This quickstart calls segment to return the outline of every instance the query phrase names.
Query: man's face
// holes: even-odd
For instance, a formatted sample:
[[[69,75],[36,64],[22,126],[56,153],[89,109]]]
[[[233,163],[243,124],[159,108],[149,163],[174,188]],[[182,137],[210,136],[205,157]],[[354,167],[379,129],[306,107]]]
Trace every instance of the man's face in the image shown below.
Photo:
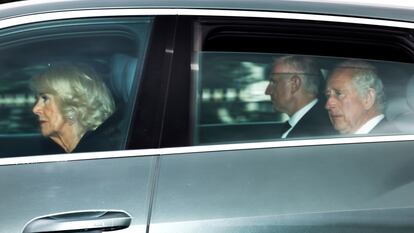
[[[269,79],[269,83],[265,91],[265,94],[270,96],[274,108],[278,111],[287,113],[288,111],[292,96],[290,84],[290,78],[294,75],[291,70],[288,69],[288,67],[278,64],[273,67],[272,72]]]
[[[367,111],[364,105],[363,98],[359,96],[355,87],[352,81],[352,71],[345,69],[339,69],[332,74],[327,83],[326,92],[327,101],[325,107],[328,111],[330,119],[335,129],[342,134],[348,134],[356,132],[367,120],[366,114]]]

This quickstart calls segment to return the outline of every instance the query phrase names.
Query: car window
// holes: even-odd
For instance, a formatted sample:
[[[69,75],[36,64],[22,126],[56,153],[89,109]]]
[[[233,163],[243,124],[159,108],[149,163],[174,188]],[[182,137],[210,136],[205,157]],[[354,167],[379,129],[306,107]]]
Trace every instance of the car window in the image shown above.
[[[404,134],[413,132],[409,117],[412,111],[411,104],[411,83],[413,55],[406,40],[401,36],[405,29],[347,24],[321,24],[309,22],[256,19],[229,19],[203,17],[196,20],[194,24],[195,36],[193,60],[193,90],[192,113],[193,119],[191,143],[196,145],[242,142],[254,142],[280,140],[324,138],[365,135],[375,135]]]
[[[299,130],[290,131],[286,139],[297,138],[306,139],[310,138],[333,137],[343,135],[412,133],[413,125],[409,119],[413,112],[411,105],[413,67],[410,63],[387,62],[375,60],[327,57],[292,54],[283,54],[211,52],[200,52],[199,57],[199,71],[197,79],[196,128],[197,143],[201,144],[269,140],[278,140],[283,139],[282,135],[287,131],[283,129],[286,122],[290,122],[296,113],[312,100],[317,99],[318,103],[301,118],[295,127],[303,127]],[[320,84],[316,95],[300,106],[295,108],[298,92],[290,90],[280,90],[277,86],[284,85],[275,81],[286,80],[293,81],[295,75],[303,75],[298,71],[276,73],[274,68],[277,62],[285,58],[304,58],[314,61],[317,65],[320,76]],[[355,74],[352,83],[358,97],[363,98],[365,85],[372,86],[369,75],[376,75],[381,84],[375,95],[379,106],[372,117],[368,117],[370,110],[363,109],[359,115],[358,110],[359,98],[351,99],[351,93],[347,93],[347,72],[352,70]],[[370,130],[357,132],[364,124],[357,125],[359,120],[366,122],[377,116],[381,116],[379,127],[383,122],[389,123],[386,130],[380,131]],[[311,116],[313,109],[320,105],[319,115]],[[309,120],[309,116],[320,118],[317,120]],[[284,88],[293,88],[288,83]],[[289,108],[294,109],[293,115]],[[326,129],[326,133],[321,130]]]
[[[197,115],[196,113],[197,125],[196,129],[199,143],[204,143],[218,141],[220,136],[236,141],[241,140],[245,137],[253,139],[261,139],[260,134],[265,136],[264,132],[254,136],[242,131],[237,132],[238,128],[248,128],[261,127],[265,128],[287,120],[287,116],[280,112],[274,111],[268,97],[263,93],[268,84],[266,76],[272,56],[268,54],[244,53],[204,52],[199,55],[200,68],[198,82]],[[219,129],[223,132],[213,132]]]
[[[65,153],[59,147],[44,130],[41,117],[33,113],[33,108],[38,101],[40,97],[33,85],[33,79],[59,67],[72,66],[86,70],[96,76],[108,91],[114,104],[113,109],[98,126],[94,126],[84,132],[83,136],[96,133],[99,128],[99,136],[94,137],[90,144],[84,146],[80,152],[89,151],[95,151],[125,148],[127,134],[136,94],[138,88],[152,23],[152,17],[140,17],[132,18],[124,17],[122,18],[103,18],[64,20],[33,24],[4,29],[0,33],[0,70],[0,87],[0,156],[7,156],[44,154],[53,153]],[[76,114],[85,115],[91,114],[85,110],[79,110]],[[94,109],[104,108],[101,104],[92,103]],[[69,99],[75,100],[77,96],[73,96]]]

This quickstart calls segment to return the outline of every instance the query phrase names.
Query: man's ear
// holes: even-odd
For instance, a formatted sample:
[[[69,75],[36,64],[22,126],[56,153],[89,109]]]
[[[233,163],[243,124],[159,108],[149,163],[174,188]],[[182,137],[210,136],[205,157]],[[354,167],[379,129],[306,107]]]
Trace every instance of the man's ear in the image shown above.
[[[376,93],[374,89],[373,88],[369,88],[367,93],[363,101],[364,107],[367,110],[371,109],[375,103],[376,99]]]
[[[301,79],[298,75],[294,75],[291,79],[291,92],[293,93],[297,92],[300,88],[302,84],[302,80]]]

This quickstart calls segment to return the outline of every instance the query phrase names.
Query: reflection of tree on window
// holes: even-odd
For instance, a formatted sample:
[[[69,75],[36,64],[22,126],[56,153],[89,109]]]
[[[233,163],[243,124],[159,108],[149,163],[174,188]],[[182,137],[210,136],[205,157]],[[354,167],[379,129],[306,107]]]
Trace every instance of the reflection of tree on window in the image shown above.
[[[237,54],[206,53],[202,55],[201,75],[201,88],[200,92],[201,98],[200,114],[199,115],[201,124],[218,124],[223,123],[230,124],[269,121],[276,121],[275,116],[267,97],[263,94],[263,90],[267,84],[266,79],[266,69],[268,65],[269,57],[265,55],[260,58],[250,58],[245,55]]]
[[[31,75],[38,70],[35,68],[28,68],[2,74],[0,78],[0,132],[11,134],[28,133],[37,133],[37,126],[35,122],[35,118],[31,112],[31,108],[35,100],[34,95],[30,91],[28,87],[28,81]]]

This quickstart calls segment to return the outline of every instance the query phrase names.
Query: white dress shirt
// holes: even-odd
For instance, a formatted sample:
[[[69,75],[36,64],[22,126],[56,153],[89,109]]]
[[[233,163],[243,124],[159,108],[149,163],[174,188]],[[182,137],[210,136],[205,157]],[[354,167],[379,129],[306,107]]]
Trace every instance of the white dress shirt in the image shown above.
[[[384,117],[384,115],[382,114],[379,115],[373,118],[368,121],[353,134],[368,134]]]

